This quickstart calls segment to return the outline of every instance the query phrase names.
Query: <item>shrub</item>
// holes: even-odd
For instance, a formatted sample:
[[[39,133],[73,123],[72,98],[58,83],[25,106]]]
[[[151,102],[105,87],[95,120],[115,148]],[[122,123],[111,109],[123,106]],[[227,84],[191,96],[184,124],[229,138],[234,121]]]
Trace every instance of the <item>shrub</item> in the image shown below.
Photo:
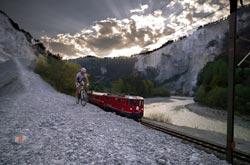
[[[75,79],[76,73],[80,71],[80,66],[76,64],[64,61],[48,56],[46,57],[42,56],[38,58],[35,68],[35,72],[37,73],[46,81],[57,90],[63,93],[75,96]]]
[[[207,106],[214,107],[222,109],[227,109],[227,97],[228,93],[227,88],[227,78],[228,74],[227,69],[228,71],[227,64],[225,59],[221,58],[207,64],[201,71],[198,76],[197,83],[198,87],[195,95],[194,100],[198,102]],[[250,68],[237,68],[235,74],[235,84],[236,82],[235,91],[235,106],[236,114],[250,114],[250,105],[249,107],[250,101]]]
[[[198,89],[195,94],[194,101],[199,102],[203,104],[205,104],[206,95],[206,91],[204,85],[202,85],[198,87]]]
[[[137,95],[145,97],[160,96],[170,96],[170,95],[169,91],[165,88],[164,87],[160,87],[154,88],[154,85],[152,81],[148,80],[146,80],[138,76],[127,76],[113,82],[112,84],[112,88],[115,92],[120,93],[126,94]]]
[[[225,109],[227,108],[227,88],[217,87],[215,88],[214,88],[207,93],[205,101],[205,104],[210,106],[213,107]]]
[[[152,94],[152,96],[157,97],[155,96],[164,97],[169,97],[170,95],[170,94],[169,90],[163,87],[157,87],[159,88],[154,88]]]
[[[241,84],[237,84],[235,88],[236,97],[235,98],[235,106],[237,111],[239,111],[239,113],[245,113],[249,115],[250,113],[250,87],[245,86]]]

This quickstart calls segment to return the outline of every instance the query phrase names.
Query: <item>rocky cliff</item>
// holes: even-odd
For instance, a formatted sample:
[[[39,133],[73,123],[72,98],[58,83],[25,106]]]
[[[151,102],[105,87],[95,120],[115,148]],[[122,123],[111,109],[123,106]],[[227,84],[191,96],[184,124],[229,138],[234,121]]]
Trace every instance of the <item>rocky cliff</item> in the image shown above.
[[[32,37],[31,34],[22,29],[10,18],[4,12],[0,11],[0,92],[3,94],[7,94],[13,91],[17,94],[17,90],[20,91],[23,86],[20,82],[20,78],[19,73],[20,71],[17,66],[19,60],[25,67],[30,67],[34,65],[34,62],[38,54],[47,54],[44,46],[37,40]]]
[[[211,61],[217,56],[227,51],[228,35],[229,24],[227,19],[216,22],[209,24],[204,27],[199,29],[191,35],[180,40],[167,45],[155,51],[138,56],[138,60],[135,64],[135,70],[140,72],[146,76],[153,78],[161,85],[165,86],[172,90],[172,93],[176,94],[180,93],[188,95],[193,95],[193,89],[196,85],[197,75],[207,62]],[[241,9],[238,13],[238,34],[249,33],[246,29],[250,29],[250,7]],[[152,76],[152,70],[154,74]]]
[[[20,28],[18,24],[17,24],[10,18],[9,18],[7,14],[0,10],[0,63],[4,62],[11,59],[12,58],[16,57],[21,58],[28,59],[32,62],[36,57],[37,55],[41,54],[45,55],[47,53],[46,49],[40,41],[36,39],[34,39],[30,33]]]

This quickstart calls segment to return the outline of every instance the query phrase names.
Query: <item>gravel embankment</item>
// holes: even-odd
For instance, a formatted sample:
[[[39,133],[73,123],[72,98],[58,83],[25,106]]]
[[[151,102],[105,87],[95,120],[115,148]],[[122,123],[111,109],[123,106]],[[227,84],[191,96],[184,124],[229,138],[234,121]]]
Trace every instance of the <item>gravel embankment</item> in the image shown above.
[[[103,111],[94,105],[88,104],[84,107],[75,104],[75,98],[57,92],[47,84],[41,80],[39,76],[23,68],[20,63],[16,60],[20,77],[18,81],[23,90],[22,94],[13,95],[13,91],[18,90],[18,85],[10,87],[12,95],[0,94],[0,164],[179,164],[228,164],[224,161],[220,160],[213,155],[197,149],[188,144],[184,144],[178,139],[168,135],[146,128],[139,123],[132,120]],[[15,138],[21,134],[25,135],[22,143],[15,142]]]

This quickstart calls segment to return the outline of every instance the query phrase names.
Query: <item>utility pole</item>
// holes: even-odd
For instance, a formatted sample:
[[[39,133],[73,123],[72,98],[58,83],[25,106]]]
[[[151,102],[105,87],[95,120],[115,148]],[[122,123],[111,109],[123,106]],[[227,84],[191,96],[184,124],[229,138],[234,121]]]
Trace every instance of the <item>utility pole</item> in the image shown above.
[[[234,138],[234,109],[235,103],[234,105],[235,96],[234,98],[235,92],[235,64],[236,44],[236,37],[237,17],[237,0],[229,0],[230,2],[230,7],[229,26],[229,43],[228,62],[228,104],[227,123],[227,152],[226,159],[229,163],[233,164],[233,151],[235,147]]]

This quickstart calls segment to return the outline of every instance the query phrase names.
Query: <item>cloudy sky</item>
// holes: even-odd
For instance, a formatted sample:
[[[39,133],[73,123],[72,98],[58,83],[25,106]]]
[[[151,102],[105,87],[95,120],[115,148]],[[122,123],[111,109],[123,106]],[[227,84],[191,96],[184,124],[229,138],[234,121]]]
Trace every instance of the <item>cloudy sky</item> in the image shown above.
[[[177,39],[182,36],[190,34],[200,26],[220,19],[228,15],[229,11],[229,0],[0,0],[0,9],[5,12],[25,30],[30,32],[34,37],[41,40],[50,51],[61,54],[64,58],[74,58],[82,56],[91,55],[102,57],[128,56],[155,49],[170,40]],[[244,3],[249,3],[250,0],[245,0]]]

